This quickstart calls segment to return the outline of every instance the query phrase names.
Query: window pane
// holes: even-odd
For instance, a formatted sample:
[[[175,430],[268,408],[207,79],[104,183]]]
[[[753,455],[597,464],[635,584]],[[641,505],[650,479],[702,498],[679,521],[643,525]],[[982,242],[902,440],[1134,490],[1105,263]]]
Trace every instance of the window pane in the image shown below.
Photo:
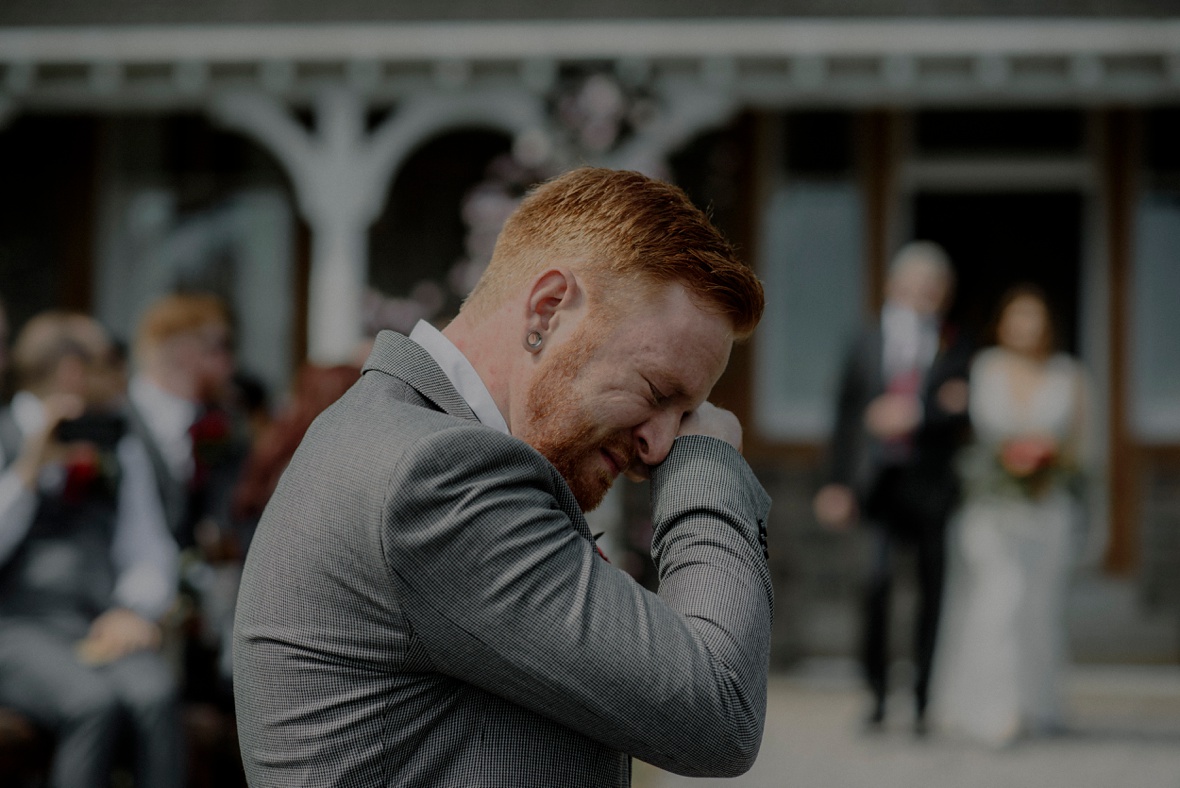
[[[853,330],[859,321],[862,298],[862,209],[860,191],[852,180],[835,181],[794,181],[778,190],[769,201],[763,221],[761,273],[767,292],[767,308],[757,335],[756,419],[763,436],[773,440],[826,441],[833,417],[835,390],[840,365]]]
[[[1145,195],[1138,209],[1132,291],[1130,298],[1131,308],[1132,424],[1139,437],[1146,442],[1172,442],[1180,440],[1180,314],[1176,309],[1177,297],[1180,293],[1180,192],[1156,192]]]

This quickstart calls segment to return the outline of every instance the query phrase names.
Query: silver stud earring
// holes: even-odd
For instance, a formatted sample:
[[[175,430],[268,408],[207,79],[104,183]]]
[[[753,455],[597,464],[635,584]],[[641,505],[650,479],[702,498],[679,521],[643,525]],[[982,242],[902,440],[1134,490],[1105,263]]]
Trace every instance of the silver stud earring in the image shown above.
[[[539,351],[543,342],[543,337],[539,331],[535,330],[528,332],[524,340],[524,347],[531,353],[535,353]]]

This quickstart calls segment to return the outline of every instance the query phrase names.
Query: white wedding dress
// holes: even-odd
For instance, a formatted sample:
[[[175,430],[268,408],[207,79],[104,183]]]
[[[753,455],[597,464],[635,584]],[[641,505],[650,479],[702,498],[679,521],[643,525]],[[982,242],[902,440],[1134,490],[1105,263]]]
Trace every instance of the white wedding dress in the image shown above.
[[[949,533],[947,585],[932,678],[930,718],[938,730],[1002,747],[1023,734],[1051,732],[1062,727],[1064,714],[1062,683],[1066,652],[1065,603],[1079,509],[1064,472],[1057,473],[1033,495],[1002,471],[996,457],[1004,440],[1033,433],[1052,436],[1063,447],[1077,447],[1081,440],[1079,410],[1084,407],[1081,371],[1073,360],[1060,354],[1046,361],[1044,380],[1026,402],[1017,401],[1008,382],[1004,349],[990,349],[980,354],[972,365],[969,409],[976,442],[965,454],[963,465],[965,499]]]

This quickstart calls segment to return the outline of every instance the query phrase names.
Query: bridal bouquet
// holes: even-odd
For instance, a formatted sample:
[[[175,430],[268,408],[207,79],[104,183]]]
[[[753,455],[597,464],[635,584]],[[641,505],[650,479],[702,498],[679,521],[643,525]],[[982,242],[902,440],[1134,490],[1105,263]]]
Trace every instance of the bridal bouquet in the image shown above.
[[[1061,468],[1061,460],[1056,441],[1046,436],[1028,435],[1008,439],[1000,445],[997,458],[1000,466],[1007,478],[1016,483],[1025,496],[1034,498],[1038,497],[1050,487],[1056,474]]]

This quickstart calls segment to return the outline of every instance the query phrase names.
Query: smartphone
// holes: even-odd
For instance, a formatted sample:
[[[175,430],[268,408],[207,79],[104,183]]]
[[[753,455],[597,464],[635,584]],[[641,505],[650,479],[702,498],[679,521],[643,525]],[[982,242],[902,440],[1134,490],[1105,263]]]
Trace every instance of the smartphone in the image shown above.
[[[86,412],[79,418],[61,421],[55,432],[56,440],[63,443],[84,442],[90,443],[102,448],[109,448],[113,449],[126,432],[127,427],[125,418],[118,413]]]

